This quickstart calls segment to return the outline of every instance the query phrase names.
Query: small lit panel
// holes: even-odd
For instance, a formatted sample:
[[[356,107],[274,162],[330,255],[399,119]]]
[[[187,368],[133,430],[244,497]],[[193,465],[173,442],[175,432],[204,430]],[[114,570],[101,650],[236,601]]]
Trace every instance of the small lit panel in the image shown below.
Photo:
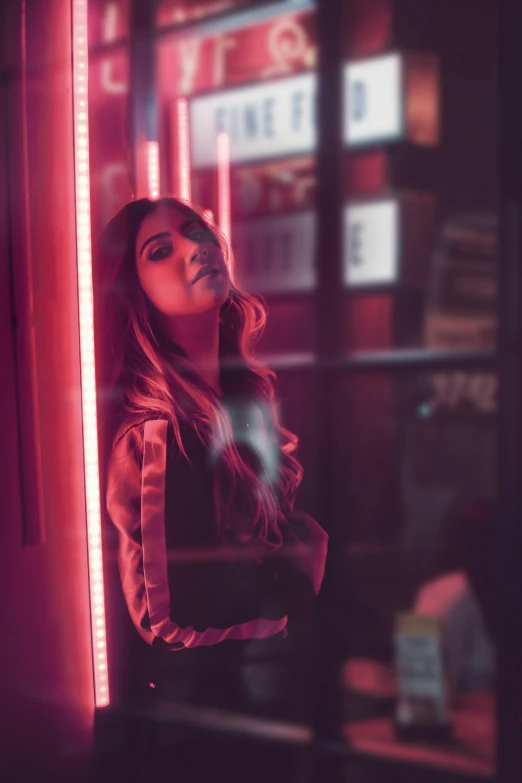
[[[348,204],[344,211],[344,284],[348,287],[394,284],[399,282],[399,267],[400,205],[397,198],[390,198],[371,200],[359,204],[355,203]]]
[[[102,551],[100,507],[94,342],[90,206],[88,104],[88,53],[87,0],[72,0],[74,143],[79,311],[82,406],[88,553],[95,694],[96,707],[106,706],[109,702]]]

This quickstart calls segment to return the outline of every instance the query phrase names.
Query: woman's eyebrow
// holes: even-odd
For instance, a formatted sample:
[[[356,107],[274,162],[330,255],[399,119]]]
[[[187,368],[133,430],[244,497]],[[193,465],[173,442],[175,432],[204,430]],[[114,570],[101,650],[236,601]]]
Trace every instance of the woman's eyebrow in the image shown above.
[[[147,245],[157,239],[171,237],[171,232],[163,232],[156,234],[148,238],[143,244],[140,251],[140,256],[143,252],[143,251]]]

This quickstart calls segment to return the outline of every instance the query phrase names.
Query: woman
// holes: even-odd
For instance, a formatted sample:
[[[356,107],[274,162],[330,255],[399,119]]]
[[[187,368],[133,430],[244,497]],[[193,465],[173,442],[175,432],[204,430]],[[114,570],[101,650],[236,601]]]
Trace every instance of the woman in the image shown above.
[[[308,514],[294,511],[294,499],[304,471],[295,456],[298,438],[280,425],[274,391],[275,373],[252,357],[252,343],[262,334],[267,316],[261,302],[235,284],[233,258],[224,238],[201,210],[171,197],[157,200],[140,199],[125,206],[110,222],[102,236],[96,282],[99,359],[98,373],[105,444],[107,512],[118,534],[118,563],[128,613],[149,654],[136,675],[139,692],[153,699],[168,699],[230,708],[259,707],[269,690],[280,691],[283,682],[266,679],[258,661],[263,655],[280,656],[293,644],[301,650],[310,626],[311,611],[323,579],[328,536]],[[301,689],[295,678],[294,697]]]

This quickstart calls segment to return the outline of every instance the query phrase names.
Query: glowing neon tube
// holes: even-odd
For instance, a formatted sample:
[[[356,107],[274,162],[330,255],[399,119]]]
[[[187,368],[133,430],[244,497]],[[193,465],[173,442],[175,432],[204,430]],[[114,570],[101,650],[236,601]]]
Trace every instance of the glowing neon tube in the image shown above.
[[[184,98],[179,98],[176,103],[177,133],[177,168],[177,194],[180,198],[185,199],[190,201],[191,197],[190,147],[189,126],[189,117],[187,100]]]
[[[231,221],[230,198],[230,151],[229,138],[227,134],[223,132],[218,134],[217,139],[217,163],[218,185],[218,222],[220,229],[229,241],[231,240]]]
[[[149,199],[155,200],[159,197],[160,187],[160,175],[159,152],[159,143],[155,141],[149,141],[147,144],[147,167],[148,195]]]
[[[93,661],[96,706],[100,707],[109,704],[109,692],[107,659],[100,506],[95,369],[93,314],[89,163],[88,104],[88,51],[87,0],[73,0],[72,6],[73,64],[73,94],[75,178],[80,342],[82,408],[88,554]]]

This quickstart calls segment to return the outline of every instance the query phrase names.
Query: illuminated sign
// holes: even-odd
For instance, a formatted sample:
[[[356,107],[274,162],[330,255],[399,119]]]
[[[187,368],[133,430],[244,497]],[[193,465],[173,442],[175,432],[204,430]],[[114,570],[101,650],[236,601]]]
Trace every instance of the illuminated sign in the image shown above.
[[[344,217],[344,244],[345,248],[344,283],[348,286],[368,285],[392,283],[396,281],[398,269],[398,204],[395,198],[361,204],[351,204],[346,207]]]
[[[401,194],[365,202],[347,204],[344,209],[344,262],[342,271],[343,285],[350,288],[403,284],[413,288],[425,286],[433,233],[434,211],[434,199],[424,194]],[[239,222],[234,229],[233,247],[237,261],[238,276],[244,287],[260,292],[292,292],[313,290],[316,283],[315,263],[317,222],[314,210],[304,211]],[[419,232],[422,241],[411,237]]]
[[[349,144],[367,143],[379,140],[392,140],[401,137],[403,128],[402,118],[404,97],[402,90],[402,57],[396,53],[363,61],[351,63],[344,71],[344,101],[343,105],[344,139]]]
[[[250,160],[257,160],[309,152],[315,148],[316,138],[314,113],[316,76],[311,73],[269,83],[232,89],[190,100],[190,119],[192,163],[194,167],[210,167],[216,164],[215,139],[220,132],[228,133],[230,141],[230,159],[232,163]]]
[[[311,70],[317,62],[316,21],[315,9],[311,8],[281,14],[282,7],[275,16],[273,8],[268,19],[261,21],[262,17],[266,18],[267,11],[260,8],[249,11],[250,22],[245,25],[245,17],[240,25],[237,16],[233,15],[219,20],[219,30],[213,24],[195,28],[189,36],[183,28],[159,39],[157,48],[158,60],[159,95],[168,102],[182,96],[186,97],[212,90],[218,90],[242,84],[250,84]]]
[[[192,161],[194,167],[211,167],[215,165],[215,139],[219,132],[226,132],[230,139],[231,163],[269,159],[283,156],[314,153],[316,145],[316,100],[317,76],[311,72],[271,82],[230,89],[193,98],[190,102]],[[346,145],[357,145],[404,139],[421,144],[435,144],[438,140],[438,79],[436,58],[430,55],[388,54],[344,65],[343,79],[344,110],[343,119],[343,135]]]

